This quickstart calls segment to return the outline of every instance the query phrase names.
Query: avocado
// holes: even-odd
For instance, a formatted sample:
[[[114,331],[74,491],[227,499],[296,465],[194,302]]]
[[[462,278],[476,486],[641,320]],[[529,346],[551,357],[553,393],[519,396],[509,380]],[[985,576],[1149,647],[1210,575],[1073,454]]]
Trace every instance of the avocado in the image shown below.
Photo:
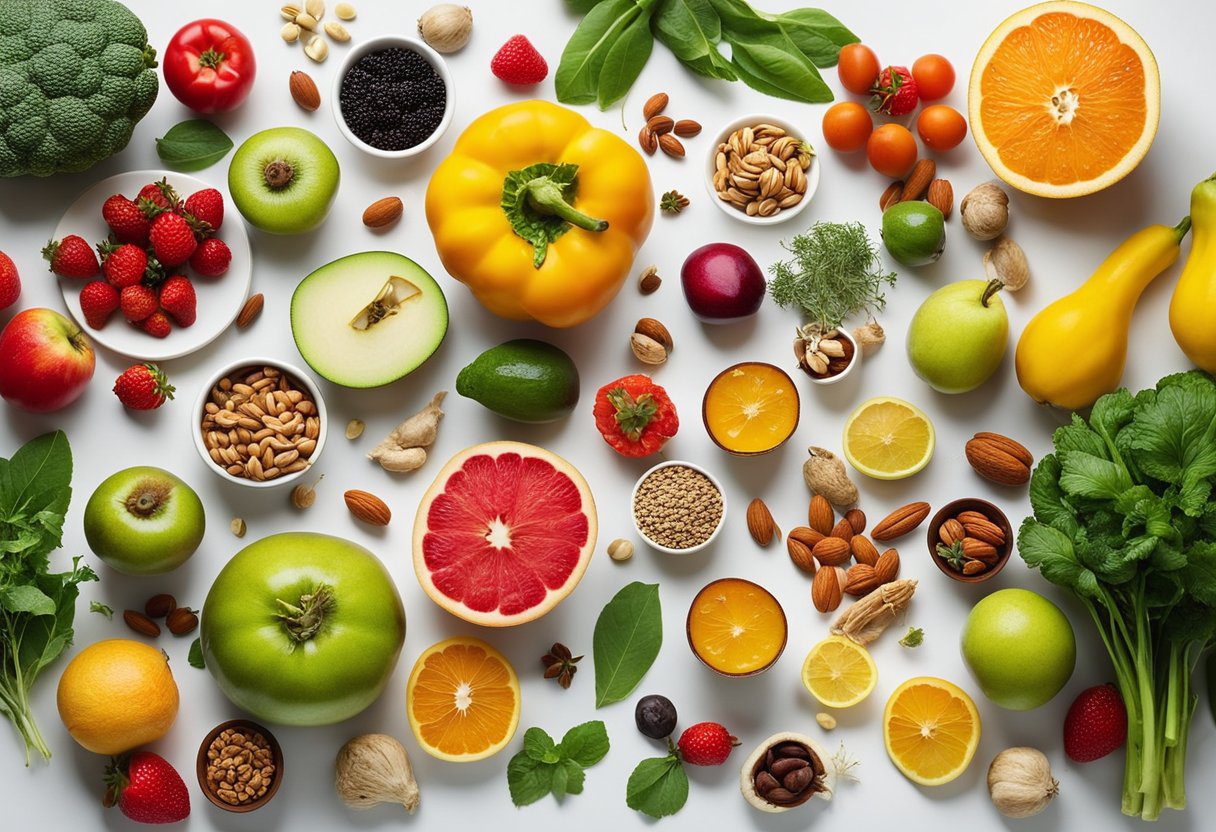
[[[488,349],[460,371],[456,381],[456,390],[461,395],[476,401],[504,418],[527,423],[551,422],[563,418],[573,411],[579,399],[579,381],[577,368],[568,354],[552,344],[534,339],[514,339]]]

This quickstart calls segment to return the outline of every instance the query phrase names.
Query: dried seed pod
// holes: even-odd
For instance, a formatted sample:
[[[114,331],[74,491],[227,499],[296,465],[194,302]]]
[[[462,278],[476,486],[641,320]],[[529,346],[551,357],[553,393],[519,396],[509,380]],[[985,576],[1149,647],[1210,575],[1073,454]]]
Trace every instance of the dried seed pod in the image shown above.
[[[418,32],[426,43],[437,51],[443,53],[452,53],[460,50],[467,44],[471,36],[473,17],[468,7],[450,3],[442,3],[430,9],[419,18],[417,24]]]
[[[360,437],[364,431],[365,427],[365,423],[359,419],[351,419],[347,424],[345,430],[345,435],[348,440],[354,440]]]
[[[991,250],[984,254],[983,263],[986,275],[991,280],[999,280],[1007,290],[1017,291],[1024,287],[1029,279],[1029,265],[1024,250],[1015,242],[1007,237],[1001,237]]]

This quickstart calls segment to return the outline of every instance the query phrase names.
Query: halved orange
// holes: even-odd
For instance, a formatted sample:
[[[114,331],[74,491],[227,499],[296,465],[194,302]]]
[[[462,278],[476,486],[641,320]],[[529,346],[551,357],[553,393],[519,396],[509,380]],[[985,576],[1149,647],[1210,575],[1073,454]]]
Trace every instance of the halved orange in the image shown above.
[[[775,597],[760,585],[741,578],[726,578],[713,581],[700,591],[690,607],[686,624],[688,641],[695,655],[711,669],[728,676],[744,676],[759,673],[771,667],[783,652],[787,639],[787,621],[784,611]]]
[[[1009,185],[1035,195],[1057,198],[1081,196],[1106,188],[1126,176],[1144,158],[1155,136],[1160,116],[1160,81],[1155,58],[1142,38],[1126,23],[1103,9],[1073,0],[1058,0],[1032,6],[1009,17],[992,32],[978,53],[970,77],[968,100],[972,136],[992,170]]]
[[[717,375],[708,387],[703,400],[702,416],[708,433],[715,443],[732,454],[745,456],[766,453],[785,442],[798,426],[800,408],[798,392],[790,376],[774,365],[761,362],[746,362],[731,366]]]
[[[520,715],[520,688],[515,671],[503,655],[479,638],[455,637],[431,646],[420,655],[407,682],[407,711],[411,728],[423,749],[434,757],[451,762],[469,762],[487,758],[505,747],[515,733]]]
[[[965,771],[973,757],[979,742],[981,729],[980,717],[972,699],[962,690],[948,681],[932,677],[916,677],[904,682],[892,693],[885,707],[883,722],[884,741],[890,758],[899,770],[913,782],[928,786],[943,785],[955,779]]]

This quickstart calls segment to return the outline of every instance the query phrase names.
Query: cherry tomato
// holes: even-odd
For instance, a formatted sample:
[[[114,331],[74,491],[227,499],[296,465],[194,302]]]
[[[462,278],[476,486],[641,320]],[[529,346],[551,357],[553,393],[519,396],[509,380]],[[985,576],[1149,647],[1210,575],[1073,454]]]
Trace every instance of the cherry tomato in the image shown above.
[[[955,72],[951,63],[944,56],[937,54],[927,54],[917,59],[912,66],[912,75],[918,86],[920,98],[924,101],[938,100],[949,94],[955,84]]]
[[[916,125],[917,132],[926,146],[936,151],[946,151],[955,147],[965,138],[967,131],[967,123],[963,116],[956,110],[946,105],[930,105],[923,109],[918,117]]]
[[[840,80],[845,89],[855,94],[867,94],[872,86],[880,70],[880,64],[874,51],[869,47],[859,43],[852,43],[840,48],[837,70]]]
[[[247,37],[229,23],[214,19],[201,19],[185,25],[174,35],[164,53],[163,68],[166,83],[175,97],[190,109],[200,113],[226,112],[239,106],[249,94],[255,77],[256,65],[253,48]]]
[[[870,135],[866,147],[868,160],[875,170],[893,179],[901,178],[911,169],[917,158],[917,149],[916,140],[906,128],[898,124],[888,123],[879,127]]]
[[[854,152],[863,148],[873,129],[872,117],[867,109],[857,102],[840,102],[829,108],[824,114],[822,128],[825,141],[830,147],[839,152]]]

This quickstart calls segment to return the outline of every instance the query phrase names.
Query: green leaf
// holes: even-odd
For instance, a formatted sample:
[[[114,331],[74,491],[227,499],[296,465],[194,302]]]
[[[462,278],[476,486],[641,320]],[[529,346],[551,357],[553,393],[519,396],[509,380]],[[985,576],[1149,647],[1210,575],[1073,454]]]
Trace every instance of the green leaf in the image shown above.
[[[777,97],[809,103],[831,102],[834,96],[812,62],[776,22],[761,17],[743,0],[711,0],[720,17],[724,39],[731,45],[731,62],[741,80],[758,91]]]
[[[587,14],[593,7],[607,1],[607,0],[564,0],[571,11],[581,14]]]
[[[53,615],[56,610],[56,603],[37,587],[32,585],[20,585],[7,587],[0,591],[0,609],[14,613],[25,613],[36,616],[44,616]]]
[[[607,109],[626,95],[640,74],[652,52],[654,38],[650,30],[650,17],[653,9],[647,8],[633,19],[608,50],[600,71],[597,87],[598,104],[601,109]]]
[[[575,30],[563,52],[554,76],[556,96],[559,102],[570,104],[586,104],[596,100],[599,87],[600,73],[607,55],[622,33],[642,11],[635,0],[608,0],[592,7]]]
[[[595,625],[593,640],[597,708],[627,698],[656,659],[662,643],[662,624],[658,585],[633,582],[622,588],[602,610]]]
[[[222,129],[211,122],[203,119],[191,119],[177,124],[170,128],[164,136],[155,140],[157,152],[162,161],[178,171],[196,171],[204,169],[221,160],[233,148],[233,142]]]
[[[628,779],[626,793],[626,803],[631,808],[654,818],[661,818],[675,814],[683,807],[687,799],[689,786],[681,759],[673,753],[665,757],[647,759],[638,764]]]
[[[188,663],[193,667],[199,669],[205,669],[205,660],[201,645],[201,638],[195,638],[190,646],[188,656]]]
[[[557,748],[558,753],[561,757],[574,762],[583,767],[595,766],[608,752],[610,747],[605,725],[602,721],[594,720],[576,726],[567,731]]]
[[[1124,431],[1138,468],[1150,477],[1177,486],[1179,490],[1178,504],[1188,515],[1199,516],[1205,508],[1212,488],[1210,480],[1216,473],[1216,387],[1204,377],[1192,374],[1180,374],[1159,381],[1157,396],[1151,401],[1135,406],[1134,418]]]
[[[1101,499],[1114,500],[1133,485],[1127,471],[1115,463],[1091,454],[1079,451],[1060,451],[1058,455],[1061,463],[1062,471],[1059,482],[1062,489],[1070,495]]]
[[[1188,564],[1182,571],[1182,578],[1189,593],[1209,607],[1216,607],[1216,542],[1204,541],[1195,544],[1186,552]]]
[[[508,786],[512,801],[517,807],[533,803],[550,793],[554,773],[556,765],[543,763],[532,758],[524,751],[520,751],[510,759],[507,769]]]
[[[565,777],[565,790],[566,794],[580,794],[583,792],[585,780],[585,773],[583,767],[573,760],[567,759],[561,761],[557,767],[563,769]]]
[[[847,44],[858,42],[859,38],[836,18],[827,12],[816,8],[800,8],[778,15],[772,18],[803,54],[819,67],[830,67],[836,65],[841,47]]]
[[[1030,502],[1035,516],[1040,522],[1057,529],[1067,535],[1074,536],[1079,528],[1075,512],[1059,484],[1061,468],[1058,458],[1052,453],[1041,459],[1033,471],[1029,487]]]
[[[1030,567],[1039,569],[1044,578],[1057,585],[1070,589],[1082,597],[1093,598],[1099,595],[1098,581],[1094,573],[1080,563],[1074,550],[1073,541],[1061,531],[1042,524],[1028,517],[1020,527],[1017,540],[1019,554]]]
[[[112,620],[114,612],[113,608],[99,601],[90,601],[89,612],[103,615],[107,620]]]
[[[569,769],[563,764],[554,764],[546,767],[550,769],[550,791],[559,802],[566,796],[569,774]]]
[[[721,23],[709,0],[664,0],[656,10],[652,22],[655,37],[669,49],[686,67],[703,76],[731,81],[737,80],[737,76],[728,59],[722,55],[718,48],[721,38]]]
[[[556,751],[556,746],[552,738],[543,730],[538,727],[531,727],[525,732],[524,739],[523,752],[529,757],[539,762],[555,762],[561,757]]]

